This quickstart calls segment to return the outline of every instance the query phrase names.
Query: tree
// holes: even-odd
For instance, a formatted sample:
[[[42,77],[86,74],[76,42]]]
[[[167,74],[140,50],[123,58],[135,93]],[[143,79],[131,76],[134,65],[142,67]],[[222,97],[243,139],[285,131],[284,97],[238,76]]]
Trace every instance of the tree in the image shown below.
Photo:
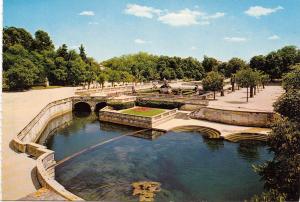
[[[31,87],[36,79],[37,79],[37,74],[38,70],[37,69],[31,61],[26,59],[23,59],[23,60],[18,63],[17,63],[6,72],[5,73],[5,78],[7,78],[7,83],[9,87],[10,90],[18,90],[27,89]]]
[[[108,72],[108,81],[112,83],[112,87],[114,87],[114,83],[117,82],[121,81],[120,80],[120,72],[115,70],[112,70]]]
[[[68,48],[66,44],[62,44],[62,46],[61,46],[57,49],[56,54],[57,57],[61,57],[65,59],[66,61],[68,58]]]
[[[299,148],[300,140],[300,126],[299,122],[290,121],[287,117],[273,124],[271,135],[270,133],[268,140],[268,144],[270,149],[274,154],[274,158],[270,161],[264,164],[259,166],[255,166],[255,169],[261,176],[265,183],[265,188],[277,190],[280,194],[286,194],[288,201],[294,201],[299,200],[300,174],[300,146]]]
[[[40,51],[47,50],[54,50],[54,46],[51,39],[50,38],[47,32],[41,31],[43,30],[39,30],[35,32],[35,36],[34,45],[35,49],[40,52]]]
[[[273,124],[271,132],[268,137],[268,144],[270,149],[274,154],[274,158],[264,164],[260,165],[254,167],[256,172],[258,172],[261,176],[265,183],[265,187],[269,190],[267,193],[272,199],[278,196],[284,197],[288,201],[295,201],[299,200],[300,190],[300,139],[300,120],[299,116],[300,112],[300,93],[299,89],[290,89],[274,103],[274,109],[276,112],[281,114],[281,118]],[[272,194],[275,190],[276,194]]]
[[[79,48],[80,53],[79,54],[82,59],[82,60],[86,62],[87,58],[87,56],[85,52],[85,49],[82,44],[81,44]]]
[[[204,58],[202,62],[202,65],[205,71],[205,72],[209,72],[213,70],[214,70],[214,68],[218,66],[218,62],[215,58],[204,56]]]
[[[239,70],[246,67],[246,62],[243,60],[239,58],[235,58],[237,57],[230,59],[228,62],[227,67],[225,72],[225,76],[228,77],[229,77],[233,74],[237,72]]]
[[[265,72],[269,74],[271,79],[271,80],[280,78],[282,74],[281,69],[282,63],[282,59],[280,55],[276,52],[274,51],[270,53],[266,56],[266,70]]]
[[[21,45],[22,46],[26,49],[28,50],[32,50],[34,40],[31,34],[24,29],[23,28],[9,27],[5,27],[3,30],[3,52],[5,52],[8,48],[17,44]]]
[[[267,72],[266,67],[266,60],[265,56],[261,55],[257,55],[259,56],[255,56],[251,58],[250,63],[250,67],[253,69],[260,70],[264,72]]]
[[[291,89],[300,89],[300,65],[296,65],[295,67],[294,65],[294,70],[290,72],[283,76],[283,79],[282,84],[283,88],[287,91]]]
[[[274,104],[274,110],[284,116],[288,117],[292,120],[300,122],[300,90],[292,89],[280,97],[279,98]]]
[[[277,52],[280,56],[282,58],[281,71],[282,73],[286,73],[289,69],[289,67],[290,67],[296,63],[296,62],[298,51],[296,46],[285,46],[277,51]]]
[[[239,86],[245,88],[247,88],[247,103],[248,101],[248,91],[249,87],[254,86],[255,86],[256,82],[256,78],[254,73],[252,69],[248,68],[247,68],[239,70],[236,74],[236,80]]]
[[[101,86],[101,88],[104,88],[105,81],[107,80],[107,74],[106,74],[103,72],[102,72],[97,76],[97,80],[98,82]]]
[[[214,100],[215,98],[215,91],[219,91],[223,89],[223,85],[224,79],[223,75],[222,75],[219,73],[214,71],[210,71],[202,81],[203,89],[207,91],[213,91],[214,93]]]

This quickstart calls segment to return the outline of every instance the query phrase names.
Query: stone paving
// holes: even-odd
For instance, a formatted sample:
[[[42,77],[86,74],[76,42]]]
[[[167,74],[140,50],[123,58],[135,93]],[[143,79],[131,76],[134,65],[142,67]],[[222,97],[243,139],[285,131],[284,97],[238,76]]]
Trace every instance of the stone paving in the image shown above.
[[[56,193],[45,188],[41,188],[35,192],[28,195],[17,200],[24,201],[66,201],[66,199]]]
[[[254,98],[249,98],[249,102],[246,102],[246,88],[243,88],[234,92],[227,94],[223,97],[220,96],[220,93],[217,94],[216,100],[213,100],[209,102],[209,107],[215,108],[226,109],[244,111],[259,111],[272,112],[273,108],[272,104],[275,102],[278,97],[284,93],[284,91],[281,86],[277,85],[269,85],[271,86],[266,86],[265,89],[260,88],[256,95],[255,94]]]
[[[75,89],[70,87],[40,90],[35,90],[24,92],[11,92],[2,94],[3,111],[2,114],[2,161],[2,200],[15,200],[35,191],[40,187],[40,186],[36,178],[35,171],[36,162],[34,159],[28,158],[26,154],[22,153],[17,153],[10,148],[9,143],[14,137],[19,132],[40,112],[42,108],[46,106],[50,102],[72,96],[74,96]]]

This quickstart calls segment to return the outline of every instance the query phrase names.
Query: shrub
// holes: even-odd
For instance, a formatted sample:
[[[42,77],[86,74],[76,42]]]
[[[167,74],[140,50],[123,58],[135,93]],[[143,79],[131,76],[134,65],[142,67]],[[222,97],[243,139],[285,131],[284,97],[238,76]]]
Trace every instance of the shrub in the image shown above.
[[[156,101],[152,100],[137,100],[136,103],[137,107],[138,106],[150,107],[155,108],[170,109],[179,108],[185,104],[178,102]]]
[[[108,102],[108,106],[112,107],[114,110],[119,110],[131,108],[135,106],[135,103],[133,102]]]

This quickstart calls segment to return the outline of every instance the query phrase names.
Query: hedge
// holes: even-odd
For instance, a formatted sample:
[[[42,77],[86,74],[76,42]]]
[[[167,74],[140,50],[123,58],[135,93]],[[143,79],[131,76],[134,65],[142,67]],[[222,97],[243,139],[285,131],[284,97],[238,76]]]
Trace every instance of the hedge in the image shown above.
[[[108,102],[107,105],[111,107],[115,110],[119,110],[131,108],[135,106],[135,103],[133,102]]]
[[[179,108],[185,104],[178,102],[159,101],[149,100],[137,100],[136,103],[137,107],[138,106],[150,107],[155,108],[170,109]]]

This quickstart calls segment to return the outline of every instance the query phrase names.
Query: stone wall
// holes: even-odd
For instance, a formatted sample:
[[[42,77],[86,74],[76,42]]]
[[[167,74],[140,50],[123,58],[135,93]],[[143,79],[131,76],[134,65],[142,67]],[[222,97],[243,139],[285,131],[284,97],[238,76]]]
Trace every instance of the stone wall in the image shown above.
[[[271,112],[263,112],[241,111],[232,110],[218,109],[206,107],[204,107],[200,109],[195,111],[190,114],[190,117],[195,119],[199,119],[222,123],[234,125],[246,126],[257,127],[270,127],[270,125],[275,119],[275,114]]]
[[[46,128],[49,122],[56,117],[68,112],[72,111],[72,106],[73,98],[66,98],[66,99],[55,101],[50,103],[45,107],[41,111],[12,141],[12,145],[14,149],[20,152],[26,153],[31,156],[37,159],[37,175],[38,179],[42,186],[47,188],[57,193],[62,196],[68,200],[82,200],[81,198],[73,194],[68,191],[61,185],[55,180],[55,169],[56,162],[54,158],[54,151],[47,149],[45,146],[35,143],[40,137],[42,133]]]
[[[174,118],[177,112],[177,109],[169,110],[165,112],[155,116],[151,117],[139,116],[135,115],[123,114],[115,110],[111,110],[107,107],[99,111],[99,120],[102,121],[110,122],[119,124],[126,125],[143,128],[152,128],[155,126]]]

